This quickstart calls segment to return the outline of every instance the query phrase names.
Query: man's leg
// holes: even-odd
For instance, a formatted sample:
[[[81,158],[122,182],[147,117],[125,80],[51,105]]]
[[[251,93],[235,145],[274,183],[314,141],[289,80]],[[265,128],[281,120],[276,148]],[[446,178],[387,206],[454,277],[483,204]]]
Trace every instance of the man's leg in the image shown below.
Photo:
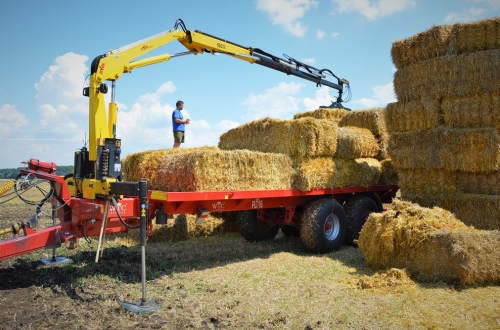
[[[179,131],[175,131],[173,132],[174,140],[173,148],[177,148],[180,147],[181,141],[181,136]]]
[[[180,147],[181,143],[184,143],[184,132],[180,131],[175,131],[174,133],[173,131],[174,139],[174,143],[173,148],[177,148]]]

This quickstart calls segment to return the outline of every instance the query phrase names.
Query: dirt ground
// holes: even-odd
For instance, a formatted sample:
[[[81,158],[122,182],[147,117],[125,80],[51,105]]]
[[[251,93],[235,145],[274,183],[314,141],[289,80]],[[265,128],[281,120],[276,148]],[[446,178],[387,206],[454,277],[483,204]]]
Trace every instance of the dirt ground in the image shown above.
[[[344,246],[339,251],[325,255],[312,255],[306,251],[298,238],[280,237],[271,241],[256,243],[245,242],[237,233],[172,243],[168,242],[149,244],[146,248],[147,274],[147,299],[156,302],[162,309],[148,313],[138,314],[127,312],[119,303],[138,302],[142,296],[140,247],[128,246],[126,237],[112,238],[106,244],[100,263],[95,263],[97,242],[94,238],[88,242],[82,239],[77,250],[58,249],[56,255],[70,257],[72,264],[45,266],[38,260],[52,257],[52,250],[43,250],[0,262],[0,329],[253,329],[500,329],[500,287],[495,285],[456,287],[443,283],[419,283],[403,276],[376,282],[377,274],[364,266],[363,256],[356,247]],[[34,207],[21,204],[0,204],[0,229],[12,223],[28,219],[34,213]],[[50,217],[45,216],[45,222],[51,222]]]

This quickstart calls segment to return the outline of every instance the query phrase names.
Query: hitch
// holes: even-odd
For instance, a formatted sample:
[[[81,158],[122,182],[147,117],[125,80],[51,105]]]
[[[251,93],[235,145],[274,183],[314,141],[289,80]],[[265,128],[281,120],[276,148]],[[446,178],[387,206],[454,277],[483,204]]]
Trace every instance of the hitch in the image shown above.
[[[11,233],[15,235],[19,234],[22,228],[23,228],[23,224],[21,223],[17,223],[19,224],[12,224],[10,227],[0,230],[0,236]]]
[[[24,235],[28,235],[34,232],[35,231],[31,228],[35,228],[38,224],[40,213],[37,214],[32,216],[28,221],[14,224],[13,223],[10,227],[0,230],[0,236],[11,233],[15,235],[19,234],[21,231],[21,229],[24,230]]]

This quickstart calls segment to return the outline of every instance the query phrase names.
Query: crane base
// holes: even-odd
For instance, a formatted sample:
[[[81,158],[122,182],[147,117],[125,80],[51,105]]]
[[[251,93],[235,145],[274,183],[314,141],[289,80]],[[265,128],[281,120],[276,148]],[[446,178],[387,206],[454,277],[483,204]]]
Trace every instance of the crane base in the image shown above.
[[[40,261],[42,264],[50,266],[51,265],[56,265],[70,263],[74,262],[72,260],[65,257],[52,257],[50,258],[46,258],[40,259]]]
[[[133,313],[137,314],[146,313],[154,311],[161,309],[161,306],[160,306],[155,302],[151,300],[149,301],[148,301],[146,306],[141,306],[141,302],[119,302],[120,305],[125,309]]]

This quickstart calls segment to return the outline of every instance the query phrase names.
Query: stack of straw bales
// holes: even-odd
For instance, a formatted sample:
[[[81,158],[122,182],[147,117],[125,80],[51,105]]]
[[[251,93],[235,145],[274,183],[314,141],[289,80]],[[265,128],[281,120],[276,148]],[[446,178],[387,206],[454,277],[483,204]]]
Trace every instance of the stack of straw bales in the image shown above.
[[[376,270],[395,268],[405,269],[415,278],[426,281],[441,281],[460,284],[487,283],[500,283],[500,231],[478,230],[461,222],[449,211],[436,207],[432,209],[421,207],[416,204],[396,200],[392,204],[390,209],[383,213],[372,213],[361,231],[358,246],[364,255],[367,266]]]
[[[409,38],[394,42],[392,48],[392,57],[397,70],[394,79],[394,86],[398,101],[387,106],[386,111],[387,129],[390,135],[388,153],[399,174],[402,197],[426,207],[440,206],[449,210],[465,223],[481,229],[500,229],[500,195],[499,191],[500,161],[500,17],[464,24],[437,26]]]
[[[279,153],[289,156],[296,170],[296,174],[293,186],[298,189],[305,191],[315,188],[327,188],[351,186],[369,186],[379,183],[382,173],[382,165],[378,157],[383,157],[384,153],[380,141],[386,137],[382,109],[375,109],[350,112],[344,109],[320,109],[313,111],[296,114],[293,120],[285,120],[266,118],[251,122],[233,129],[221,135],[218,147],[225,150],[238,150],[242,149],[270,153]]]

